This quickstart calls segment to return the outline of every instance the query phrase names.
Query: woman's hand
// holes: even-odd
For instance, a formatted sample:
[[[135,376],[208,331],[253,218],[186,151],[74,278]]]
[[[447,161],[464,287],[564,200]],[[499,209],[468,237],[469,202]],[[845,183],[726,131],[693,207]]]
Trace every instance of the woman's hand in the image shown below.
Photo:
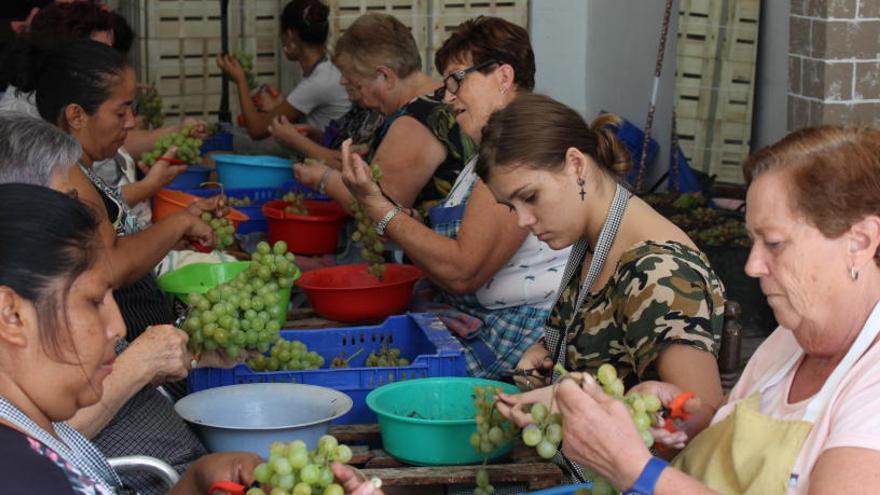
[[[178,132],[188,126],[192,127],[190,128],[189,137],[203,140],[209,137],[209,127],[205,121],[191,117],[185,117],[179,125]]]
[[[599,385],[588,375],[583,375],[583,385],[579,386],[575,380],[561,380],[556,391],[556,402],[563,417],[563,435],[562,450],[565,455],[607,479],[617,490],[626,490],[633,485],[651,456],[633,422],[624,403],[604,393]]]
[[[656,381],[646,381],[635,386],[630,390],[643,394],[649,394],[657,396],[664,408],[668,409],[673,401],[684,392],[680,388],[672,384]],[[689,438],[687,421],[683,421],[677,432],[670,432],[662,427],[654,427],[650,429],[655,442],[668,448],[678,450],[684,448]],[[695,396],[684,403],[683,410],[687,415],[694,415],[701,410],[702,402]]]
[[[202,213],[207,212],[218,218],[224,217],[229,213],[229,209],[227,205],[227,199],[225,195],[219,194],[214,196],[197,200],[192,203],[187,207],[187,211],[191,214],[200,217]]]
[[[520,388],[529,390],[538,387],[549,385],[552,374],[552,370],[554,363],[550,357],[549,353],[542,342],[536,342],[523,354],[516,368],[523,370],[537,370],[529,376],[514,375],[513,380]]]
[[[207,494],[211,485],[220,481],[229,480],[247,487],[254,482],[253,474],[254,468],[263,461],[258,455],[247,452],[224,452],[222,453],[208,454],[198,459],[189,469],[186,474],[192,473],[199,494]]]
[[[285,143],[289,143],[296,148],[296,143],[302,142],[302,140],[308,140],[308,137],[304,136],[300,131],[301,125],[292,123],[283,115],[279,115],[273,119],[268,129],[271,134],[279,141]]]
[[[217,59],[217,65],[231,80],[237,84],[246,83],[246,74],[236,58],[229,54],[218,54]]]
[[[260,111],[269,112],[286,100],[285,98],[272,84],[265,84],[259,88],[256,94],[257,106]]]
[[[250,355],[247,350],[242,349],[236,358],[230,358],[226,352],[218,350],[212,351],[204,351],[198,355],[198,359],[194,366],[197,368],[232,368],[246,360]]]
[[[157,385],[167,382],[180,380],[186,378],[193,358],[187,349],[188,336],[185,332],[170,325],[158,325],[149,327],[126,348],[120,356],[129,359],[134,359],[139,365],[152,384]]]
[[[177,147],[173,146],[168,148],[164,154],[150,167],[146,165],[143,161],[138,161],[137,166],[145,175],[144,180],[153,184],[156,188],[161,188],[169,184],[181,173],[187,169],[187,165],[173,165],[167,160],[176,158]]]
[[[375,486],[370,480],[361,480],[353,469],[348,466],[337,463],[333,463],[331,467],[334,474],[337,480],[343,487],[346,493],[354,495],[383,495],[383,491]]]
[[[352,139],[346,139],[342,145],[342,180],[347,188],[369,214],[371,210],[378,213],[380,217],[392,206],[388,200],[384,198],[378,185],[373,179],[371,168],[358,154],[352,152]],[[373,218],[373,214],[368,215]]]
[[[309,163],[299,163],[293,165],[293,170],[297,180],[304,185],[313,189],[318,190],[321,179],[329,168],[325,165],[323,163],[310,161]]]
[[[557,404],[552,404],[553,408],[551,411],[551,405],[553,394],[553,386],[547,386],[532,391],[516,394],[498,394],[495,404],[495,408],[506,418],[522,429],[529,424],[535,423],[531,415],[523,410],[523,406],[539,403],[543,404],[552,412],[557,411]]]

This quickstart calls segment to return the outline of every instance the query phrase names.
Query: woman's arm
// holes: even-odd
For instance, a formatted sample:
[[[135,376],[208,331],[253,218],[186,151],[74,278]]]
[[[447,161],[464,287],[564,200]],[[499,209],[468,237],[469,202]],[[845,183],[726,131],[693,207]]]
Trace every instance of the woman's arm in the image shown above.
[[[160,159],[156,161],[152,167],[148,167],[142,162],[138,160],[137,165],[145,174],[144,179],[126,184],[120,187],[121,193],[127,204],[131,207],[151,198],[161,189],[171,183],[178,175],[186,170],[189,165],[172,165],[165,158],[174,158],[176,155],[176,147],[171,147]]]
[[[337,170],[341,169],[341,152],[338,150],[327,148],[314,141],[308,136],[303,134],[297,129],[296,124],[292,124],[285,116],[281,115],[273,120],[269,130],[276,139],[292,148],[302,156],[323,161],[328,166]]]
[[[100,219],[99,234],[107,251],[105,260],[113,266],[114,287],[123,287],[136,281],[151,272],[156,265],[179,240],[186,235],[207,245],[213,245],[214,237],[210,226],[186,210],[177,213],[132,236],[118,237],[108,218],[107,211],[99,194],[92,183],[77,166],[71,168],[69,176],[71,185],[75,188],[78,198],[96,211]]]
[[[218,67],[225,72],[235,84],[238,92],[240,107],[245,119],[248,133],[252,139],[261,139],[270,136],[269,128],[274,118],[283,115],[293,122],[302,116],[302,112],[292,106],[286,100],[267,112],[260,112],[252,100],[244,71],[239,63],[231,54],[219,54],[217,60]]]
[[[880,452],[871,449],[852,447],[839,447],[826,450],[819,457],[810,476],[810,494],[825,494],[836,493],[859,494],[871,494],[877,492],[877,488],[880,483]]]
[[[724,401],[718,369],[717,361],[712,354],[686,345],[678,344],[672,344],[665,347],[658,356],[655,363],[660,380],[678,387],[682,390],[692,392],[700,399],[699,408],[688,421],[688,437],[692,438],[709,425],[714,414]]]
[[[401,116],[394,120],[376,151],[372,163],[377,164],[383,173],[381,183],[384,190],[389,196],[405,207],[412,207],[417,197],[447,156],[447,149],[434,135],[430,130],[417,120],[408,116]]]
[[[113,366],[113,370],[103,382],[103,392],[99,402],[89,407],[79,410],[68,422],[86,437],[91,438],[98,434],[112,419],[125,403],[147,384],[185,378],[192,358],[186,347],[188,338],[186,333],[170,325],[162,325],[149,328],[129,345],[117,358]]]

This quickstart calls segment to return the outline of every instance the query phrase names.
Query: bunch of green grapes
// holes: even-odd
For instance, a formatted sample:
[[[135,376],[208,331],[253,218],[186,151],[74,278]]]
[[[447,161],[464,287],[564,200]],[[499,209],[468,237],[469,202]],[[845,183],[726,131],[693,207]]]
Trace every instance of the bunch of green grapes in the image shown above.
[[[368,262],[368,272],[381,281],[386,268],[383,254],[384,250],[384,244],[376,233],[373,222],[366,214],[358,201],[354,199],[349,206],[357,223],[356,230],[352,235],[352,241],[361,243],[362,248],[360,254],[362,258]],[[375,162],[371,167],[372,180],[377,182],[382,176],[382,171]]]
[[[248,359],[247,364],[255,371],[270,371],[311,370],[321,368],[324,364],[324,358],[314,351],[309,351],[306,345],[299,341],[289,341],[279,337],[272,346],[268,356],[261,354]]]
[[[204,141],[190,136],[193,127],[189,125],[184,127],[181,131],[160,137],[156,142],[153,150],[142,155],[142,160],[147,166],[151,166],[172,146],[176,146],[177,150],[175,155],[177,159],[181,160],[186,163],[197,163],[201,155],[200,149]]]
[[[232,245],[235,228],[230,220],[226,217],[217,217],[211,212],[203,212],[201,215],[201,219],[210,225],[215,234],[216,240],[216,249],[221,250],[228,246]]]
[[[297,269],[294,264],[295,256],[287,251],[287,245],[279,240],[272,248],[265,242],[260,243],[248,269],[241,272],[232,280],[211,289],[205,294],[192,293],[188,297],[190,311],[182,327],[189,335],[189,348],[193,354],[223,348],[230,357],[236,358],[242,349],[268,352],[271,346],[279,337],[281,312],[279,291],[293,286],[293,276]]]
[[[332,495],[344,495],[343,486],[336,483],[330,466],[332,462],[346,464],[351,461],[353,454],[351,448],[344,444],[340,444],[333,435],[325,435],[320,438],[316,449],[309,451],[305,443],[299,440],[288,443],[276,442],[271,445],[269,459],[255,467],[253,474],[255,481],[262,486],[258,488],[251,488],[246,495],[311,495],[315,494]]]
[[[606,393],[624,402],[646,446],[650,448],[654,441],[649,428],[653,425],[662,425],[661,413],[662,405],[658,397],[652,394],[641,394],[631,391],[624,396],[624,384],[618,376],[616,369],[613,365],[607,363],[600,366],[597,372],[596,378]],[[593,473],[587,473],[593,484],[591,492],[594,495],[610,495],[618,493],[609,481]],[[528,425],[523,431],[523,439],[529,444],[526,440],[525,433],[532,425]],[[534,406],[531,414],[535,417]],[[539,447],[539,455],[544,456],[541,452]],[[561,420],[559,430],[561,435]]]
[[[394,367],[407,366],[411,363],[409,360],[400,356],[401,352],[400,349],[383,346],[378,352],[374,352],[369,354],[366,360],[366,367]]]
[[[524,443],[530,447],[535,447],[539,456],[544,459],[551,459],[556,453],[562,440],[562,416],[558,413],[551,413],[543,403],[534,403],[530,410],[530,415],[535,422],[526,426],[522,431],[522,438]]]
[[[248,88],[252,91],[257,88],[257,82],[253,70],[253,56],[242,50],[234,52],[234,56],[243,69],[247,82]]]
[[[308,215],[308,211],[304,203],[306,197],[306,193],[299,193],[287,192],[281,199],[289,204],[284,209],[285,213],[300,215]]]
[[[237,207],[244,206],[248,206],[252,205],[252,201],[249,196],[245,196],[240,198],[227,197],[227,202],[230,206]]]
[[[503,418],[495,407],[495,396],[504,391],[499,387],[486,387],[476,386],[474,390],[474,402],[476,411],[475,418],[477,429],[470,437],[470,444],[476,451],[484,455],[484,467],[490,453],[496,450],[515,436],[517,431],[516,427],[511,423]],[[494,488],[489,482],[488,472],[483,467],[477,471],[476,476],[477,487],[474,491],[474,495],[488,495],[494,492]]]
[[[161,127],[164,121],[163,107],[162,99],[155,86],[150,85],[139,89],[136,96],[138,103],[137,107],[140,115],[144,118],[145,123],[149,129],[155,129]]]

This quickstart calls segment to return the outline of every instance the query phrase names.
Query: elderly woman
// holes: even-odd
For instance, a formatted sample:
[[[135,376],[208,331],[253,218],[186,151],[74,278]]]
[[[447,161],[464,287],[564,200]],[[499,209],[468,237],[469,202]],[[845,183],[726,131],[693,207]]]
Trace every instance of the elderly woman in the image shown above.
[[[341,69],[343,86],[353,86],[361,95],[361,106],[378,110],[386,117],[384,123],[374,135],[368,155],[369,161],[377,164],[383,171],[381,182],[385,193],[402,207],[430,206],[445,197],[465,163],[473,154],[473,144],[462,135],[450,107],[434,94],[441,84],[422,71],[419,50],[408,28],[392,16],[384,14],[367,14],[357,19],[342,35],[335,46],[334,63]],[[297,178],[305,184],[326,193],[344,205],[349,205],[351,195],[342,182],[340,172],[323,165],[298,165],[294,167]]]
[[[751,156],[743,166],[748,184],[746,223],[754,242],[745,272],[759,280],[780,327],[758,348],[729,397],[712,420],[712,425],[691,440],[669,468],[644,449],[622,403],[609,399],[590,382],[581,387],[566,382],[559,387],[558,398],[565,419],[564,452],[608,479],[616,488],[643,487],[639,493],[721,493],[876,493],[880,458],[880,385],[880,348],[877,344],[880,322],[880,131],[872,129],[822,127],[800,130]],[[680,394],[680,388],[664,383],[646,383],[640,387],[668,400]]]
[[[513,369],[524,351],[534,344],[541,335],[541,327],[548,314],[565,262],[566,252],[556,252],[516,224],[516,217],[495,199],[474,172],[474,160],[469,161],[444,199],[429,211],[430,228],[410,216],[399,214],[400,209],[389,201],[372,181],[366,165],[355,156],[353,163],[344,152],[344,178],[349,188],[364,206],[366,213],[392,241],[401,246],[407,257],[424,270],[438,290],[434,303],[419,305],[418,309],[435,311],[465,346],[469,372],[474,376],[500,378]],[[446,74],[445,89],[461,129],[476,143],[480,142],[482,128],[492,111],[505,106],[519,94],[530,92],[534,85],[535,64],[527,30],[500,18],[482,17],[463,23],[437,53],[437,69]]]
[[[0,184],[0,455],[5,494],[59,493],[92,494],[129,493],[100,452],[87,439],[64,422],[81,410],[100,402],[108,375],[117,373],[114,346],[125,334],[125,327],[112,294],[112,265],[99,262],[103,249],[98,231],[100,221],[89,207],[67,195],[43,187],[21,184]],[[177,485],[169,491],[173,494],[207,493],[210,483],[229,478],[249,485],[258,457],[248,453],[226,453],[206,456],[193,463]]]

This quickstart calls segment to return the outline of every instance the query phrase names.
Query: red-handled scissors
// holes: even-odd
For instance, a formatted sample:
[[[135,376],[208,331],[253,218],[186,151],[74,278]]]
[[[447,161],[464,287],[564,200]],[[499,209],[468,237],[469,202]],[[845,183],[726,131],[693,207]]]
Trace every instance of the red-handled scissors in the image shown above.
[[[246,491],[254,487],[259,487],[259,484],[255,482],[249,487],[229,480],[224,480],[213,483],[209,488],[209,495],[213,495],[217,492],[224,491],[230,495],[246,495]]]
[[[679,432],[679,424],[689,418],[690,414],[684,411],[684,407],[687,402],[694,397],[694,392],[683,392],[674,398],[672,402],[669,405],[669,414],[665,419],[664,428],[671,433]]]

